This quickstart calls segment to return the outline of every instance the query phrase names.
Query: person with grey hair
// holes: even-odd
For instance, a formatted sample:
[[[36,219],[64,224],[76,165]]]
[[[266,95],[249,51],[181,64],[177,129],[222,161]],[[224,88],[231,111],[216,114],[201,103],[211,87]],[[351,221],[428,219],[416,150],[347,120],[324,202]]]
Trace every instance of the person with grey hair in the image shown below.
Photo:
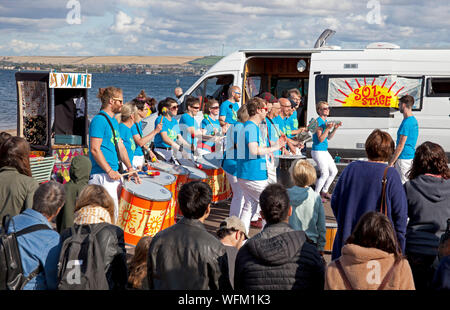
[[[65,202],[65,193],[63,185],[54,181],[50,181],[39,186],[35,192],[33,198],[33,205],[31,209],[27,209],[10,220],[8,226],[8,233],[16,233],[26,229],[32,232],[24,233],[17,237],[17,241],[21,258],[23,273],[26,276],[33,274],[35,275],[26,284],[23,289],[28,290],[53,290],[57,289],[57,267],[61,246],[60,235],[52,229],[51,222],[57,215]]]
[[[237,118],[237,111],[239,108],[239,104],[241,97],[241,90],[239,86],[231,86],[228,91],[228,100],[224,101],[220,106],[219,121],[222,127],[226,126],[226,124],[234,124],[238,121]]]

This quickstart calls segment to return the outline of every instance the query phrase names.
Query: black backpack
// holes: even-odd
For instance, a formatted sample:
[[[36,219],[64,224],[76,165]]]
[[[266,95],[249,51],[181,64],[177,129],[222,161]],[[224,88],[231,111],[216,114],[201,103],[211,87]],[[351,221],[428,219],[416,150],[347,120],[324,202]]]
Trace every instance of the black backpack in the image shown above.
[[[22,290],[26,284],[43,270],[43,266],[39,262],[39,266],[26,277],[24,276],[21,258],[18,245],[17,238],[19,236],[40,230],[51,230],[51,228],[44,224],[39,224],[33,225],[14,233],[7,234],[10,220],[13,221],[9,215],[4,215],[2,222],[2,227],[0,230],[0,290]]]
[[[103,229],[109,223],[101,223],[95,225],[92,231],[84,225],[80,225],[71,228],[71,235],[63,242],[58,265],[58,290],[109,290],[108,282],[106,278],[106,273],[103,252],[99,243],[96,237],[97,233]]]

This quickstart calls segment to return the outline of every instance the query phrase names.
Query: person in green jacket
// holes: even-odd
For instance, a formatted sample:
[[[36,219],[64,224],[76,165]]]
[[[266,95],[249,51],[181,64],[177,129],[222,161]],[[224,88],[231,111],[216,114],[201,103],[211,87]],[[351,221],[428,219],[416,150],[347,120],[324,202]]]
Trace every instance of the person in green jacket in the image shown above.
[[[66,199],[65,204],[59,213],[56,220],[57,227],[57,231],[61,233],[65,229],[73,226],[74,222],[74,214],[75,204],[79,194],[88,184],[89,179],[92,166],[90,159],[86,156],[77,156],[72,159],[70,170],[70,181],[64,185],[66,195]]]
[[[0,145],[0,224],[4,216],[8,214],[12,217],[17,215],[26,209],[32,208],[34,192],[39,186],[38,182],[32,178],[29,158],[30,150],[28,142],[23,138],[14,136],[7,139]]]

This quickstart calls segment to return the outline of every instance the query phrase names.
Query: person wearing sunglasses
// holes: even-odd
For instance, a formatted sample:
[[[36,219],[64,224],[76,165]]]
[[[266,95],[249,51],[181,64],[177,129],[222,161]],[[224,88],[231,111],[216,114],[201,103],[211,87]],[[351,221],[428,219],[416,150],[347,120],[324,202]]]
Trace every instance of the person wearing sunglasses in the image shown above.
[[[200,141],[198,145],[199,149],[199,153],[204,154],[214,152],[220,148],[222,139],[220,138],[228,131],[229,125],[223,127],[224,131],[223,131],[219,121],[219,109],[220,109],[218,101],[214,99],[209,99],[206,103],[206,110],[204,116],[204,118],[201,123],[201,129],[203,136],[203,141]],[[210,139],[204,138],[208,136],[214,137]]]
[[[241,96],[241,90],[239,86],[233,86],[229,88],[228,95],[228,99],[221,104],[220,109],[219,120],[222,127],[226,126],[226,124],[235,124],[237,121],[237,111],[239,108],[239,104]]]
[[[317,112],[320,116],[317,118],[318,124],[317,129],[313,136],[313,142],[311,155],[318,167],[320,172],[320,176],[317,180],[315,186],[315,192],[319,194],[324,202],[331,199],[331,195],[327,192],[338,172],[336,165],[332,157],[328,151],[328,140],[333,138],[337,130],[341,125],[341,123],[333,123],[326,121],[329,114],[329,104],[324,101],[320,101],[316,107]]]
[[[175,161],[173,150],[180,152],[184,158],[190,158],[185,149],[190,149],[190,144],[182,137],[179,124],[175,117],[177,115],[178,105],[176,100],[169,97],[159,102],[158,107],[158,116],[155,121],[155,127],[162,123],[162,130],[156,135],[154,140],[155,152],[159,154],[166,162]]]
[[[295,129],[294,125],[291,118],[293,113],[292,105],[290,101],[286,98],[280,98],[279,100],[281,111],[280,109],[279,119],[277,119],[280,125],[280,129],[281,133],[285,135],[287,139],[286,138],[287,144],[287,148],[282,149],[283,155],[289,155],[289,151],[292,154],[298,154],[298,149],[303,147],[302,143],[291,139],[295,136],[293,133]]]
[[[197,120],[195,118],[200,110],[200,100],[197,98],[192,96],[188,96],[186,100],[187,112],[182,115],[179,122],[181,133],[183,137],[187,142],[190,146],[190,150],[193,154],[197,147],[198,140],[202,141],[204,139],[209,140],[207,139],[215,138],[211,135],[207,135],[203,136],[202,132],[199,127]]]
[[[115,217],[118,218],[119,202],[118,188],[121,183],[121,174],[118,166],[123,163],[126,167],[128,172],[135,172],[130,175],[134,177],[136,184],[141,182],[137,173],[133,168],[131,163],[125,146],[121,138],[119,124],[114,115],[120,113],[123,105],[123,93],[122,89],[114,87],[109,87],[105,88],[100,88],[97,96],[101,102],[101,111],[92,120],[89,127],[89,156],[92,162],[92,166],[89,184],[95,184],[103,186],[114,200],[115,208]]]
[[[134,121],[135,122],[131,128],[132,134],[136,147],[132,163],[135,169],[141,169],[145,162],[144,153],[148,153],[148,157],[152,158],[156,158],[152,151],[148,148],[147,143],[153,140],[156,134],[162,130],[162,124],[158,124],[152,132],[147,135],[143,135],[142,123],[142,119],[146,118],[150,109],[148,103],[149,99],[146,95],[144,90],[141,90],[140,94],[136,98],[131,101],[137,107],[137,113],[135,114]]]
[[[244,203],[239,216],[244,223],[247,231],[249,231],[251,219],[255,214],[259,212],[259,197],[261,193],[268,184],[268,175],[267,170],[266,155],[275,152],[285,145],[285,138],[280,138],[272,147],[267,147],[267,136],[262,135],[259,126],[266,117],[268,109],[264,100],[256,97],[250,100],[246,103],[249,116],[249,120],[245,123],[237,142],[238,148],[242,148],[244,152],[242,153],[244,158],[237,158],[237,173],[238,183],[243,193],[244,199]]]

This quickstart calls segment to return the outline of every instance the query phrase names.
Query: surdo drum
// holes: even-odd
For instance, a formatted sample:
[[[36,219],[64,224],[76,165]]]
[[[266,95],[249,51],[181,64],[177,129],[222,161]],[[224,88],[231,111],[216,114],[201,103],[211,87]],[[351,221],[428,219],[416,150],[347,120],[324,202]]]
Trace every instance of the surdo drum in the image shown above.
[[[166,188],[161,185],[152,182],[145,178],[141,184],[137,184],[132,181],[126,181],[123,186],[120,197],[119,208],[118,226],[124,230],[124,235],[125,243],[131,245],[135,246],[142,236],[153,236],[163,228],[167,213],[170,212],[170,202],[172,198],[172,193]]]

